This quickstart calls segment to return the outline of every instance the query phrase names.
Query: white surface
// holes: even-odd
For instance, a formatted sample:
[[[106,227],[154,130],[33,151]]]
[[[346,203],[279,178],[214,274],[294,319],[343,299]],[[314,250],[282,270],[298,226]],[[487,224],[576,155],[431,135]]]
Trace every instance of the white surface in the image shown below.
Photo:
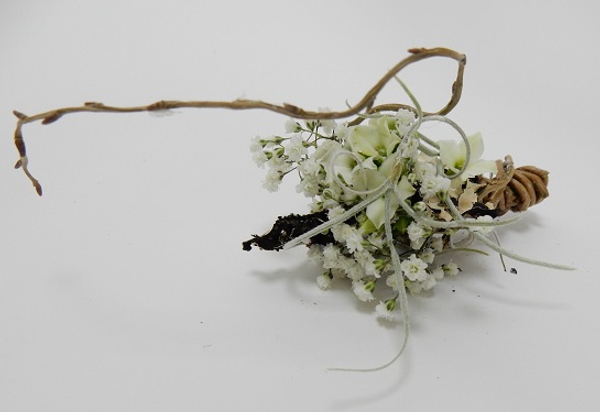
[[[450,2],[112,1],[21,1],[0,4],[0,154],[2,198],[0,221],[0,407],[3,411],[392,410],[530,411],[597,410],[600,403],[600,348],[597,255],[598,156],[599,34],[597,2]],[[517,225],[501,232],[503,245],[529,256],[578,266],[577,272],[558,272],[511,262],[519,275],[503,273],[496,257],[463,259],[463,274],[439,284],[431,296],[411,298],[412,335],[403,358],[385,371],[367,374],[327,372],[328,367],[371,367],[392,358],[401,340],[401,327],[389,328],[375,320],[369,307],[358,304],[344,284],[322,293],[313,281],[319,270],[305,259],[302,249],[278,253],[242,252],[240,242],[267,229],[278,214],[306,211],[306,201],[289,181],[276,195],[261,190],[262,171],[254,167],[247,149],[251,137],[281,132],[285,118],[271,113],[183,110],[173,116],[74,114],[48,126],[25,126],[32,170],[44,185],[45,195],[39,199],[22,173],[11,169],[18,156],[12,146],[13,108],[29,114],[90,101],[119,105],[145,104],[162,99],[232,99],[243,97],[293,103],[306,108],[343,108],[346,100],[354,102],[412,47],[450,47],[469,55],[463,99],[451,116],[469,132],[483,131],[488,159],[511,154],[518,164],[532,164],[551,170],[551,197]],[[445,103],[455,66],[433,59],[401,75],[428,109]],[[403,98],[398,87],[391,85],[380,102]]]

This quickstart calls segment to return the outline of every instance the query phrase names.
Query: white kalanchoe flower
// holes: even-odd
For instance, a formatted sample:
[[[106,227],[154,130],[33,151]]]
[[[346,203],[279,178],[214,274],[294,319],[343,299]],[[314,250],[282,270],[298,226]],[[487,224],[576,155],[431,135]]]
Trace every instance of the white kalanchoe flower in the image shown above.
[[[381,116],[383,117],[370,119],[369,124],[356,126],[352,131],[348,139],[350,146],[354,152],[360,154],[366,158],[376,156],[388,157],[396,148],[400,144],[401,140],[398,136],[390,131],[389,123],[394,121],[386,116]]]
[[[490,161],[480,159],[484,149],[483,140],[480,133],[475,134],[467,137],[471,153],[468,165],[461,176],[461,180],[465,181],[470,178],[480,174],[497,171],[496,162]],[[467,152],[465,142],[463,141],[458,142],[450,140],[441,140],[436,143],[439,145],[440,157],[444,166],[448,168],[450,174],[457,174],[465,164]]]
[[[413,196],[416,190],[409,181],[409,178],[405,175],[403,175],[397,185],[395,193],[397,197],[398,197],[400,201],[404,201],[409,198]]]
[[[400,267],[403,273],[406,278],[412,281],[422,281],[426,279],[428,275],[427,270],[428,265],[424,261],[420,259],[413,253],[409,258],[401,262]]]

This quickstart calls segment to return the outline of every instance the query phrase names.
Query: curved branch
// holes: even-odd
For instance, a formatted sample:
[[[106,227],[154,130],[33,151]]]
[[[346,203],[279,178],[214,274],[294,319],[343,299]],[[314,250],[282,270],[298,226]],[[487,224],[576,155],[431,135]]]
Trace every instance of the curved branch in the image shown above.
[[[38,194],[42,194],[41,184],[31,174],[28,169],[28,161],[26,147],[22,131],[23,125],[39,121],[43,124],[51,124],[67,114],[82,112],[101,113],[118,113],[151,112],[181,108],[219,108],[235,110],[261,109],[289,116],[298,119],[339,119],[354,116],[364,110],[368,113],[394,107],[406,107],[415,110],[409,106],[391,105],[373,106],[377,96],[389,81],[408,65],[432,57],[443,57],[455,60],[458,64],[457,76],[452,88],[452,94],[448,103],[442,109],[430,114],[438,114],[443,115],[449,113],[459,102],[462,92],[464,70],[466,63],[466,56],[450,49],[442,48],[427,49],[423,48],[409,49],[410,55],[402,60],[386,73],[364,96],[357,104],[342,111],[328,112],[308,111],[294,105],[286,103],[279,105],[257,100],[240,99],[232,101],[189,101],[163,100],[149,105],[125,107],[109,106],[95,102],[88,102],[81,106],[65,107],[30,116],[17,111],[13,112],[18,119],[14,137],[14,142],[20,157],[14,168],[22,168],[35,187]]]

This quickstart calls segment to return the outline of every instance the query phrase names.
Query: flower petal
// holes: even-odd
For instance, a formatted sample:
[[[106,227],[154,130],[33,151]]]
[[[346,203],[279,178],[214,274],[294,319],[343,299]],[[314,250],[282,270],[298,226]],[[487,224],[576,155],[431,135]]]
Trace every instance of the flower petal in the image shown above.
[[[441,140],[436,143],[439,145],[440,157],[444,166],[452,170],[457,171],[460,167],[460,165],[465,161],[464,156],[458,143],[452,140]]]
[[[484,151],[484,145],[482,136],[479,132],[475,134],[467,137],[469,144],[471,152],[471,161],[474,161],[480,159]],[[464,146],[464,141],[463,144]]]

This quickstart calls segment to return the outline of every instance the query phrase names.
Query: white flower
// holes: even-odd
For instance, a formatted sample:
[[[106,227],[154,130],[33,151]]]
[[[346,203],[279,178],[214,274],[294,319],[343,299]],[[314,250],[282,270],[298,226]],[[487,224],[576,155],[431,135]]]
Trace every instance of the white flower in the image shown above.
[[[412,196],[416,191],[416,190],[409,181],[408,177],[405,175],[403,175],[397,185],[395,193],[400,201],[404,201]]]
[[[321,170],[321,165],[317,161],[312,158],[307,158],[298,164],[298,169],[303,176],[309,175],[314,176],[318,175]]]
[[[444,242],[443,237],[439,236],[432,236],[429,244],[432,249],[436,252],[440,252],[442,251],[444,246]]]
[[[258,167],[264,167],[264,164],[269,160],[266,154],[263,150],[265,143],[260,136],[255,136],[257,137],[253,138],[250,146],[250,150],[252,154],[252,157]]]
[[[396,307],[396,303],[395,300],[389,300],[384,302],[382,300],[375,308],[377,318],[378,317],[390,321],[396,320],[396,315],[395,311]]]
[[[346,237],[346,246],[351,253],[353,253],[357,251],[362,251],[363,249],[362,243],[363,239],[361,235],[354,229],[352,227],[352,234]]]
[[[411,241],[411,247],[416,250],[420,248],[431,233],[431,229],[421,225],[413,221],[409,225],[407,228],[407,232]]]
[[[301,175],[301,180],[296,187],[296,192],[302,192],[307,197],[314,197],[318,195],[321,188],[322,176],[320,175],[321,165],[312,158],[307,158],[299,163],[298,168]]]
[[[307,257],[310,259],[315,260],[322,262],[323,258],[323,254],[322,252],[323,246],[315,244],[312,244],[308,249],[307,253]]]
[[[460,270],[456,264],[451,261],[447,263],[441,266],[441,267],[446,275],[455,276]]]
[[[478,222],[484,223],[484,225],[480,226],[472,226],[470,227],[471,231],[479,233],[483,235],[484,235],[488,234],[494,230],[494,226],[487,224],[493,221],[492,217],[488,215],[481,215],[483,216],[478,216],[476,220]]]
[[[317,277],[317,283],[320,289],[324,290],[329,289],[332,283],[332,277],[331,273],[327,272],[326,272],[321,275]]]
[[[336,206],[331,208],[328,212],[328,216],[330,220],[342,215],[345,211],[346,210],[342,207],[338,205]]]
[[[410,293],[414,295],[419,294],[423,289],[421,282],[408,282],[407,284],[407,288]]]
[[[296,162],[302,159],[303,156],[307,154],[307,149],[304,145],[304,140],[300,134],[295,134],[297,135],[292,136],[289,141],[286,147],[285,152],[287,156],[289,161]]]
[[[267,164],[269,168],[278,172],[282,173],[287,169],[288,165],[282,157],[283,152],[282,148],[271,151],[271,156],[268,161]]]
[[[423,281],[419,282],[423,290],[429,290],[433,288],[436,284],[437,282],[435,278],[435,277],[430,274],[428,274]]]
[[[432,163],[423,159],[419,159],[419,161],[415,164],[414,169],[415,175],[411,178],[418,180],[422,180],[427,175],[435,175],[437,172],[436,166]]]
[[[258,167],[263,168],[265,164],[268,160],[268,158],[265,152],[261,150],[254,152],[253,153],[252,158]]]
[[[262,152],[263,149],[265,145],[262,140],[260,136],[255,136],[252,140],[250,145],[250,149],[251,153]]]
[[[301,180],[296,187],[296,192],[301,192],[307,197],[312,198],[318,195],[320,190],[320,180],[317,176],[309,175],[305,175]]]
[[[464,181],[479,174],[497,171],[496,163],[492,161],[481,160],[480,158],[483,153],[484,148],[483,141],[481,134],[477,134],[467,137],[471,153],[468,165],[461,176],[461,180]],[[448,140],[442,140],[437,142],[439,146],[441,161],[448,169],[451,174],[457,174],[466,163],[466,145],[464,141],[459,142]]]
[[[301,130],[301,126],[297,123],[295,119],[290,118],[286,121],[285,125],[285,129],[286,133],[295,133]]]
[[[431,275],[434,279],[438,281],[442,279],[443,278],[445,274],[443,268],[441,267],[437,267],[437,268],[431,271]]]
[[[416,118],[415,114],[411,111],[406,109],[400,108],[395,116],[396,120],[396,128],[400,136],[404,136],[410,129],[413,123],[415,122]]]
[[[353,128],[348,126],[347,123],[342,123],[340,124],[336,123],[333,129],[333,134],[340,140],[346,140],[350,134]]]
[[[344,256],[344,257],[341,263],[342,267],[346,274],[348,278],[354,281],[359,281],[364,278],[365,272],[363,268],[355,259],[349,258]]]
[[[276,169],[270,169],[267,174],[263,183],[263,187],[270,192],[274,192],[278,190],[280,183],[281,183],[282,175],[280,171]]]
[[[414,281],[422,281],[426,279],[428,275],[426,270],[428,265],[421,259],[417,258],[415,254],[412,254],[409,258],[402,261],[400,266],[403,273],[409,280]]]
[[[380,233],[374,232],[376,233],[371,234],[368,239],[369,243],[377,249],[383,248],[386,243],[386,240],[385,240],[383,235]]]
[[[427,199],[438,194],[438,193],[443,192],[441,193],[447,192],[450,187],[450,179],[437,175],[429,173],[426,173],[423,178],[422,183],[420,188],[420,192],[423,196],[424,199]]]
[[[345,244],[351,254],[356,251],[362,251],[363,249],[362,242],[363,238],[356,229],[346,224],[342,223],[335,226],[331,229],[334,236],[335,240],[342,244]]]
[[[395,291],[399,291],[402,286],[403,288],[403,281],[402,277],[395,273],[393,273],[388,276],[386,280],[386,285]]]
[[[373,282],[367,282],[366,284],[362,281],[352,281],[352,287],[353,291],[358,298],[360,300],[364,302],[371,301],[375,299],[372,292],[374,286]]]
[[[416,159],[418,154],[419,144],[419,139],[412,135],[410,136],[405,136],[402,140],[400,145],[401,155],[403,158],[412,159]]]
[[[373,276],[379,279],[380,275],[379,271],[377,268],[374,257],[366,250],[362,249],[361,251],[357,251],[354,253],[354,257],[358,263],[362,266],[366,275],[369,276]]]
[[[370,119],[369,124],[356,126],[354,128],[348,139],[351,147],[354,152],[360,154],[366,158],[375,156],[388,157],[396,148],[400,144],[401,140],[398,136],[390,132],[388,121],[394,121],[386,116],[381,116],[383,117]]]
[[[323,266],[325,269],[338,268],[342,267],[342,259],[343,257],[338,246],[334,246],[333,244],[329,244],[324,247],[322,252],[323,256]]]
[[[327,135],[331,135],[331,134],[336,126],[336,124],[335,120],[331,119],[322,119],[319,121],[324,133]],[[326,107],[321,107],[317,110],[322,113],[327,113],[331,112],[331,109]]]
[[[432,263],[435,257],[434,250],[431,248],[426,248],[419,254],[419,258],[425,262],[425,263],[430,264]]]

